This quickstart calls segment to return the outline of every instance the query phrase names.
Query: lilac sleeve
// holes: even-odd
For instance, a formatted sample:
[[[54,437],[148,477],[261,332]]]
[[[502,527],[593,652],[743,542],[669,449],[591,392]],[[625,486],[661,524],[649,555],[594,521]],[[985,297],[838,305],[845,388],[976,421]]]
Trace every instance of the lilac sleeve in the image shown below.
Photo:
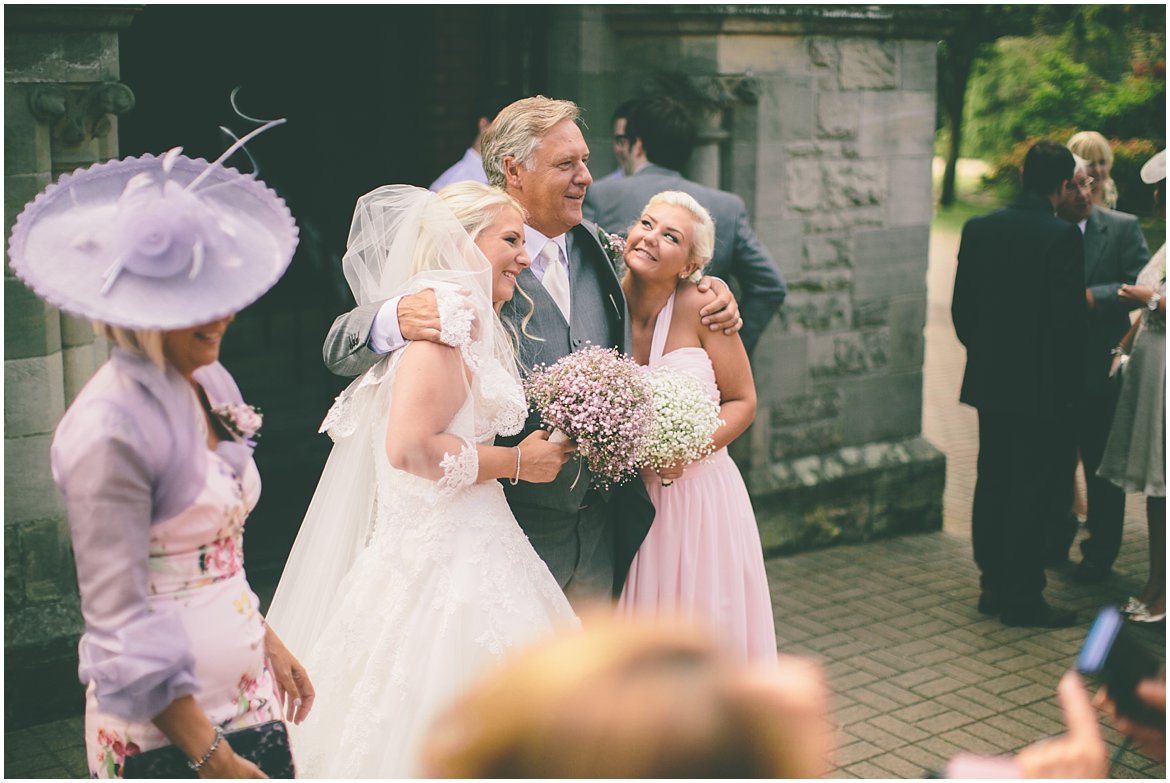
[[[113,404],[99,401],[73,413],[67,427],[62,427],[52,449],[54,476],[64,496],[71,531],[82,608],[86,629],[79,646],[79,677],[83,683],[94,682],[99,709],[128,720],[149,721],[177,698],[198,690],[187,634],[177,615],[166,612],[153,613],[148,601],[149,544],[154,484],[143,437],[137,422]]]

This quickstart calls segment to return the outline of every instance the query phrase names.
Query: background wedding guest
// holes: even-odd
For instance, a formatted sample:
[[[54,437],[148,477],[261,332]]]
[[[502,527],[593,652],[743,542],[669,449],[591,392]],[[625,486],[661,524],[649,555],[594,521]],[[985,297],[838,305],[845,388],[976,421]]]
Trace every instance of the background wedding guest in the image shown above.
[[[624,295],[597,226],[583,221],[581,204],[592,181],[587,165],[589,150],[578,125],[580,110],[571,102],[536,96],[511,103],[495,117],[482,145],[490,184],[512,195],[526,210],[525,245],[534,262],[517,277],[517,285],[531,297],[533,303],[510,301],[501,308],[501,317],[522,335],[517,350],[523,374],[538,364],[549,364],[589,344],[625,350],[628,346],[628,315]],[[624,583],[628,566],[652,519],[653,509],[640,482],[631,482],[605,495],[592,487],[588,468],[576,458],[570,460],[555,481],[540,486],[523,483],[504,486],[511,509],[535,548],[572,601],[590,601],[617,594]],[[364,304],[335,320],[322,350],[328,367],[338,374],[362,372],[384,354],[401,347],[407,339],[439,340],[442,326],[432,291]],[[742,325],[737,306],[725,283],[714,281],[719,294],[703,311],[713,327],[736,330]],[[541,425],[534,412],[520,435],[499,440],[510,447]]]
[[[1165,247],[1164,243],[1138,275],[1136,285],[1122,285],[1118,293],[1119,299],[1140,309],[1140,316],[1116,346],[1112,372],[1117,372],[1123,356],[1128,356],[1116,410],[1097,474],[1112,482],[1122,491],[1146,494],[1150,568],[1146,584],[1138,596],[1131,596],[1123,608],[1132,621],[1157,622],[1165,619],[1166,546],[1165,449],[1165,367],[1166,357],[1165,334]],[[1155,212],[1164,218],[1165,150],[1149,160],[1141,171],[1143,182],[1155,185]]]
[[[1063,627],[1074,624],[1074,612],[1055,609],[1044,600],[1044,548],[1050,520],[1069,509],[1069,478],[1075,464],[1074,417],[1083,392],[1086,315],[1082,232],[1053,214],[1072,182],[1075,165],[1070,150],[1046,139],[1031,146],[1024,159],[1021,198],[1011,206],[967,221],[963,228],[952,300],[952,318],[956,333],[968,354],[959,400],[978,411],[979,449],[972,516],[974,559],[981,572],[980,612],[1000,616],[1005,625]]]
[[[778,666],[758,669],[743,667],[714,642],[707,631],[667,618],[622,621],[586,616],[582,632],[561,635],[521,652],[482,680],[435,721],[424,749],[423,767],[435,777],[510,778],[813,778],[827,775],[835,739],[828,715],[828,695],[820,666],[811,660],[783,655]]]
[[[631,174],[629,156],[630,140],[626,133],[626,129],[629,112],[638,99],[627,99],[618,105],[615,109],[612,116],[613,137],[612,148],[617,166],[615,170],[597,180],[598,183],[619,180]]]
[[[512,98],[507,96],[502,90],[494,90],[478,97],[468,113],[469,126],[474,128],[475,134],[471,145],[465,152],[462,158],[449,167],[429,186],[430,190],[436,192],[446,185],[463,181],[471,181],[486,184],[487,177],[484,171],[481,149],[484,136],[491,124],[491,120],[501,108],[511,102]]]
[[[625,250],[626,273],[622,283],[630,309],[633,359],[653,370],[662,369],[694,380],[718,407],[719,425],[713,435],[712,453],[702,459],[643,472],[646,489],[656,509],[655,521],[635,557],[618,608],[632,614],[680,614],[710,624],[719,640],[738,660],[775,661],[776,638],[771,599],[755,515],[743,478],[726,449],[755,420],[756,396],[750,363],[740,337],[703,329],[697,314],[713,295],[700,293],[689,277],[707,264],[715,245],[715,227],[710,215],[692,196],[677,190],[654,195],[630,230]]]
[[[1078,226],[1084,238],[1084,296],[1089,320],[1079,364],[1084,374],[1084,396],[1076,415],[1076,442],[1084,469],[1088,501],[1086,525],[1090,535],[1080,544],[1083,557],[1072,578],[1083,583],[1099,582],[1108,577],[1120,548],[1124,516],[1125,498],[1122,489],[1096,475],[1117,403],[1118,385],[1109,381],[1111,351],[1130,327],[1129,312],[1133,305],[1118,295],[1122,285],[1132,284],[1148,260],[1149,254],[1137,217],[1094,204],[1090,194],[1091,181],[1085,161],[1077,157],[1075,173],[1057,207],[1057,216]],[[1064,556],[1076,530],[1066,528],[1053,555]],[[1066,506],[1071,507],[1076,467],[1069,469],[1065,492]]]
[[[560,635],[525,650],[489,674],[433,723],[421,765],[434,777],[485,778],[816,778],[828,776],[837,742],[829,709],[828,691],[820,665],[809,659],[782,655],[776,668],[765,669],[733,663],[705,631],[663,619],[622,622],[586,617],[583,631]],[[1024,747],[1016,756],[992,757],[961,753],[947,765],[946,777],[1104,778],[1108,772],[1107,751],[1088,692],[1076,674],[1069,671],[1056,686],[1068,733]]]
[[[1113,151],[1107,139],[1100,133],[1093,131],[1083,131],[1072,135],[1067,145],[1072,152],[1086,161],[1087,174],[1092,180],[1092,200],[1095,205],[1112,209],[1117,205],[1118,193],[1115,181],[1111,178],[1111,169],[1114,159]]]
[[[109,360],[82,389],[58,426],[51,450],[53,476],[66,502],[85,629],[79,645],[79,676],[86,687],[85,740],[92,775],[120,778],[128,758],[173,743],[202,777],[262,777],[257,765],[235,753],[223,733],[280,720],[282,703],[291,721],[307,716],[315,694],[306,672],[264,622],[243,568],[242,534],[246,518],[258,500],[261,484],[252,453],[261,418],[243,399],[229,372],[217,362],[222,338],[236,311],[263,295],[285,272],[296,245],[297,229],[283,202],[260,182],[218,165],[177,156],[177,149],[163,158],[128,158],[67,175],[28,206],[13,228],[10,257],[15,272],[50,303],[95,323],[95,330],[115,344]]]
[[[766,326],[784,300],[787,288],[772,257],[751,228],[745,204],[739,196],[690,181],[680,174],[690,157],[696,141],[696,131],[687,109],[672,98],[655,96],[636,101],[629,110],[625,134],[629,140],[629,176],[617,181],[597,183],[586,196],[584,214],[608,230],[624,232],[641,215],[641,210],[653,194],[670,190],[683,191],[694,197],[714,218],[716,230],[715,248],[705,273],[711,276],[731,276],[739,283],[740,311],[745,323],[740,335],[749,356]]]

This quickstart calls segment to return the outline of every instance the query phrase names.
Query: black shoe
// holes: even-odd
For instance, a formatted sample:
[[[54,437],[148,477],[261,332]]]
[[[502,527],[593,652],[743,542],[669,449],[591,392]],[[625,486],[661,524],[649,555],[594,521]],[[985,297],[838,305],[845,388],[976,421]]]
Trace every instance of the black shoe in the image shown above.
[[[1093,584],[1102,582],[1108,579],[1111,574],[1111,567],[1084,558],[1072,574],[1072,580],[1077,583],[1082,584]]]
[[[1002,613],[1001,620],[1005,625],[1015,627],[1028,627],[1059,628],[1070,627],[1076,624],[1076,613],[1071,610],[1058,609],[1048,605],[1041,597],[1039,601],[1007,608]]]
[[[978,602],[977,608],[980,613],[985,615],[992,616],[1000,614],[1004,607],[1004,602],[999,594],[985,589],[980,595]]]

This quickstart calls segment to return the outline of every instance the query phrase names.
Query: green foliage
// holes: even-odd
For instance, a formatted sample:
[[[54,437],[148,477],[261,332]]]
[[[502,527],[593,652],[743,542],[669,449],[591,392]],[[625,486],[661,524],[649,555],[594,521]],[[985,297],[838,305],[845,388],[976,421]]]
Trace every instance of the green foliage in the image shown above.
[[[1152,208],[1154,187],[1141,182],[1139,169],[1163,146],[1146,139],[1131,139],[1124,141],[1109,139],[1114,153],[1114,163],[1110,174],[1116,184],[1119,194],[1117,207],[1124,211],[1139,215],[1148,215]]]
[[[1086,64],[1071,57],[1065,37],[1039,36],[1004,38],[995,45],[995,55],[978,63],[969,88],[964,155],[995,159],[1009,151],[1013,145],[1031,137],[1068,138],[1057,133],[1066,129],[1092,129],[1113,137],[1150,139],[1160,143],[1165,139],[1165,86],[1164,63],[1137,69],[1112,82]]]
[[[1135,169],[1165,143],[1165,6],[1081,6],[1031,6],[1032,35],[1003,37],[979,50],[967,92],[963,154],[994,161],[994,183],[1016,182],[1019,163],[1028,146],[1037,138],[1067,139],[1078,130],[1097,130],[1111,139],[1117,158],[1113,175],[1120,192],[1145,199]]]

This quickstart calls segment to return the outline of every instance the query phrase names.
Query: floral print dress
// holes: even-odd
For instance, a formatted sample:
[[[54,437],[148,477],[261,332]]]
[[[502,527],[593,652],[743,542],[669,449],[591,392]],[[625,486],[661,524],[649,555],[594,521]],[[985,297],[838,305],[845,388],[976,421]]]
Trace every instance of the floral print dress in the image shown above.
[[[181,619],[199,687],[195,700],[214,723],[229,731],[280,718],[273,680],[265,664],[264,627],[258,600],[247,581],[243,566],[242,534],[246,517],[259,498],[260,478],[254,462],[249,459],[241,477],[218,455],[211,451],[205,487],[195,503],[185,511],[152,527],[150,540],[149,599],[152,611],[173,613]],[[121,777],[124,758],[168,744],[170,740],[151,722],[132,722],[101,712],[91,685],[87,693],[85,729],[88,762],[93,777]]]

